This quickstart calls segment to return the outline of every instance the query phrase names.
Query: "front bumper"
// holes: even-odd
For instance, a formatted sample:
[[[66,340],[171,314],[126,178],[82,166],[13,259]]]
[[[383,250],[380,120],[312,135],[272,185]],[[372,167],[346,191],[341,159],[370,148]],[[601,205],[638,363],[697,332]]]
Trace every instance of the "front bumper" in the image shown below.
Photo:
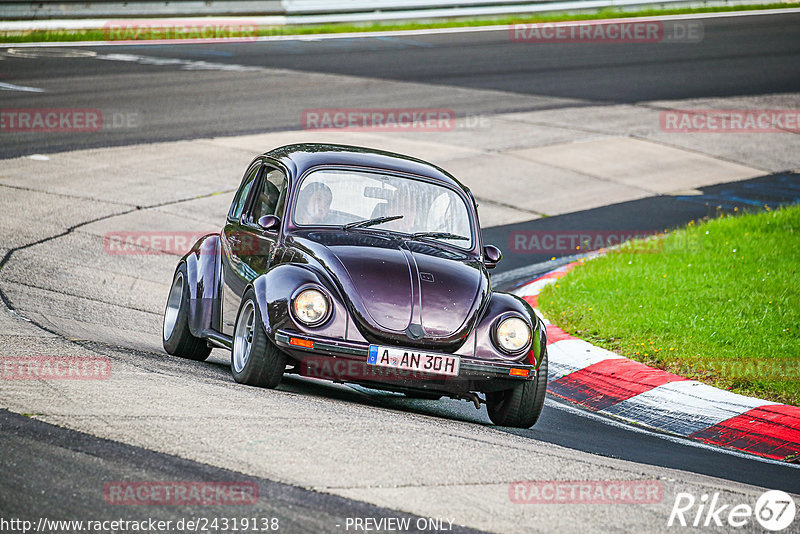
[[[458,376],[444,376],[421,372],[389,369],[368,364],[369,344],[317,336],[294,332],[277,330],[274,337],[276,345],[300,362],[299,374],[338,381],[371,384],[379,383],[383,389],[419,389],[452,392],[477,391],[496,391],[513,387],[517,383],[535,379],[537,368],[529,364],[483,361],[460,356],[460,367]]]

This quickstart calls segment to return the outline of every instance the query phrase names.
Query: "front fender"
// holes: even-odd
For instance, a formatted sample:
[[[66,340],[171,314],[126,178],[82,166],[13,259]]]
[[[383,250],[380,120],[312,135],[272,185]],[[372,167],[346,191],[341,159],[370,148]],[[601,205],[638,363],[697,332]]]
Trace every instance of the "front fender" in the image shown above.
[[[220,246],[218,234],[209,234],[200,238],[180,261],[186,265],[189,296],[189,305],[188,322],[191,333],[197,337],[203,337],[208,331],[212,330],[216,316],[219,281],[219,263]]]
[[[508,293],[494,292],[491,296],[487,309],[475,329],[475,357],[479,359],[523,362],[538,366],[541,362],[546,341],[545,327],[529,304],[521,298]],[[530,350],[521,355],[513,356],[506,355],[495,346],[492,336],[495,323],[499,316],[509,312],[515,312],[528,319],[532,327],[532,341]]]
[[[335,338],[346,339],[348,316],[342,297],[334,284],[323,274],[309,265],[289,264],[280,264],[254,280],[253,287],[261,314],[261,319],[266,333],[274,342],[274,332],[279,329],[289,330]],[[332,308],[330,317],[323,325],[316,327],[308,327],[294,318],[290,311],[290,301],[293,294],[297,289],[306,284],[311,284],[322,287],[330,298]]]

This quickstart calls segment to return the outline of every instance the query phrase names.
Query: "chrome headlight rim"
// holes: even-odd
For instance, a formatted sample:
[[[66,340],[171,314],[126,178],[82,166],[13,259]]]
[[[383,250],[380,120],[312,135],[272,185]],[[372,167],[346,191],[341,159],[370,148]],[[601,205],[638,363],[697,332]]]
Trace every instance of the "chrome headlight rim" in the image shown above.
[[[296,289],[293,293],[290,299],[290,304],[289,308],[293,318],[301,325],[309,327],[317,327],[326,323],[332,314],[332,299],[326,290],[317,284],[304,284]],[[323,297],[326,307],[325,311],[317,321],[308,322],[302,318],[295,308],[296,301],[300,296],[309,291],[314,291],[318,293]]]
[[[518,356],[527,352],[532,347],[533,332],[533,328],[527,319],[518,313],[504,313],[497,318],[492,329],[492,340],[494,344],[501,352],[510,356]],[[521,346],[515,349],[511,349],[504,346],[501,342],[498,333],[502,324],[513,319],[521,321],[525,327],[528,337],[527,341]]]

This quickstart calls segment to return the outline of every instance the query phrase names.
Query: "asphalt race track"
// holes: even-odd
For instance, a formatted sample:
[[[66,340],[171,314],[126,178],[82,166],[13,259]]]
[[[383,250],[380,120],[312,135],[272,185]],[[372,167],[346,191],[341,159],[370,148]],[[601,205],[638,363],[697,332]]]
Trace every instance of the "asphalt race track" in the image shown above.
[[[306,108],[375,107],[390,105],[398,108],[419,106],[452,108],[462,116],[566,107],[664,100],[796,92],[800,78],[798,13],[771,16],[726,18],[704,21],[703,43],[607,44],[530,44],[510,42],[507,31],[400,37],[287,41],[217,45],[81,47],[65,53],[50,49],[22,50],[6,55],[1,71],[5,81],[25,86],[47,88],[47,93],[4,92],[4,105],[20,108],[70,106],[133,113],[146,128],[118,128],[94,134],[19,135],[2,143],[0,157],[91,147],[270,131],[301,129],[300,112]],[[301,72],[362,77],[365,83],[355,86],[324,77],[308,78]],[[160,64],[121,55],[205,63],[210,65]],[[218,64],[256,69],[242,72],[213,70]],[[114,58],[78,57],[93,53]],[[258,69],[272,73],[265,80]],[[19,60],[31,56],[35,61]]]
[[[77,108],[102,110],[104,122],[101,132],[0,132],[0,266],[0,296],[8,310],[0,318],[0,355],[87,354],[109,358],[115,371],[108,383],[5,383],[0,390],[0,518],[180,520],[195,517],[277,517],[284,532],[354,532],[347,518],[408,519],[418,530],[467,532],[664,532],[676,493],[719,493],[724,503],[754,502],[766,488],[800,494],[800,467],[761,459],[623,425],[549,397],[540,422],[530,431],[492,427],[485,412],[459,400],[421,401],[357,387],[288,377],[275,392],[240,386],[230,376],[228,354],[216,349],[204,364],[167,357],[159,347],[160,315],[176,256],[116,257],[102,253],[102,235],[116,219],[141,230],[178,221],[213,230],[224,213],[239,175],[256,151],[249,143],[272,137],[233,138],[248,135],[302,136],[301,111],[316,108],[447,108],[464,121],[487,119],[498,129],[514,113],[547,118],[525,123],[525,139],[503,139],[504,147],[488,154],[536,145],[543,132],[565,145],[579,137],[629,136],[710,158],[732,179],[676,185],[668,195],[652,190],[610,195],[578,205],[553,197],[559,209],[528,204],[515,193],[485,199],[489,222],[483,236],[508,252],[496,271],[504,288],[514,284],[513,270],[531,278],[554,265],[548,254],[517,254],[508,249],[513,231],[575,229],[658,230],[732,209],[774,207],[800,201],[797,133],[778,133],[765,142],[757,135],[668,138],[640,126],[672,102],[711,108],[799,108],[800,100],[800,13],[702,19],[703,39],[700,43],[534,45],[510,42],[506,30],[404,36],[270,41],[233,44],[31,47],[0,48],[0,82],[28,89],[0,91],[1,109]],[[665,494],[659,503],[628,505],[535,505],[510,503],[509,486],[516,480],[582,480],[646,479],[659,481]],[[257,486],[259,501],[249,506],[123,506],[110,504],[102,492],[110,481],[239,481]],[[430,154],[466,145],[501,143],[477,130],[431,136]],[[427,140],[406,134],[391,141],[423,149]],[[199,177],[166,179],[183,167]],[[445,519],[442,528],[420,528],[428,519]],[[753,521],[736,532],[761,531]]]

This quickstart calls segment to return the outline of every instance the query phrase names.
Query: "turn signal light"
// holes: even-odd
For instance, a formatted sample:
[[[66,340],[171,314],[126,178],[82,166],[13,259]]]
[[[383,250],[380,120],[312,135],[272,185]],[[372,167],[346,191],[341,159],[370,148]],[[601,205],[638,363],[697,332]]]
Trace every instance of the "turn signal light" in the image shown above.
[[[310,349],[314,348],[314,341],[308,340],[292,337],[289,342],[292,345]]]
[[[527,369],[512,368],[509,373],[511,376],[528,377],[529,375],[529,370]]]

